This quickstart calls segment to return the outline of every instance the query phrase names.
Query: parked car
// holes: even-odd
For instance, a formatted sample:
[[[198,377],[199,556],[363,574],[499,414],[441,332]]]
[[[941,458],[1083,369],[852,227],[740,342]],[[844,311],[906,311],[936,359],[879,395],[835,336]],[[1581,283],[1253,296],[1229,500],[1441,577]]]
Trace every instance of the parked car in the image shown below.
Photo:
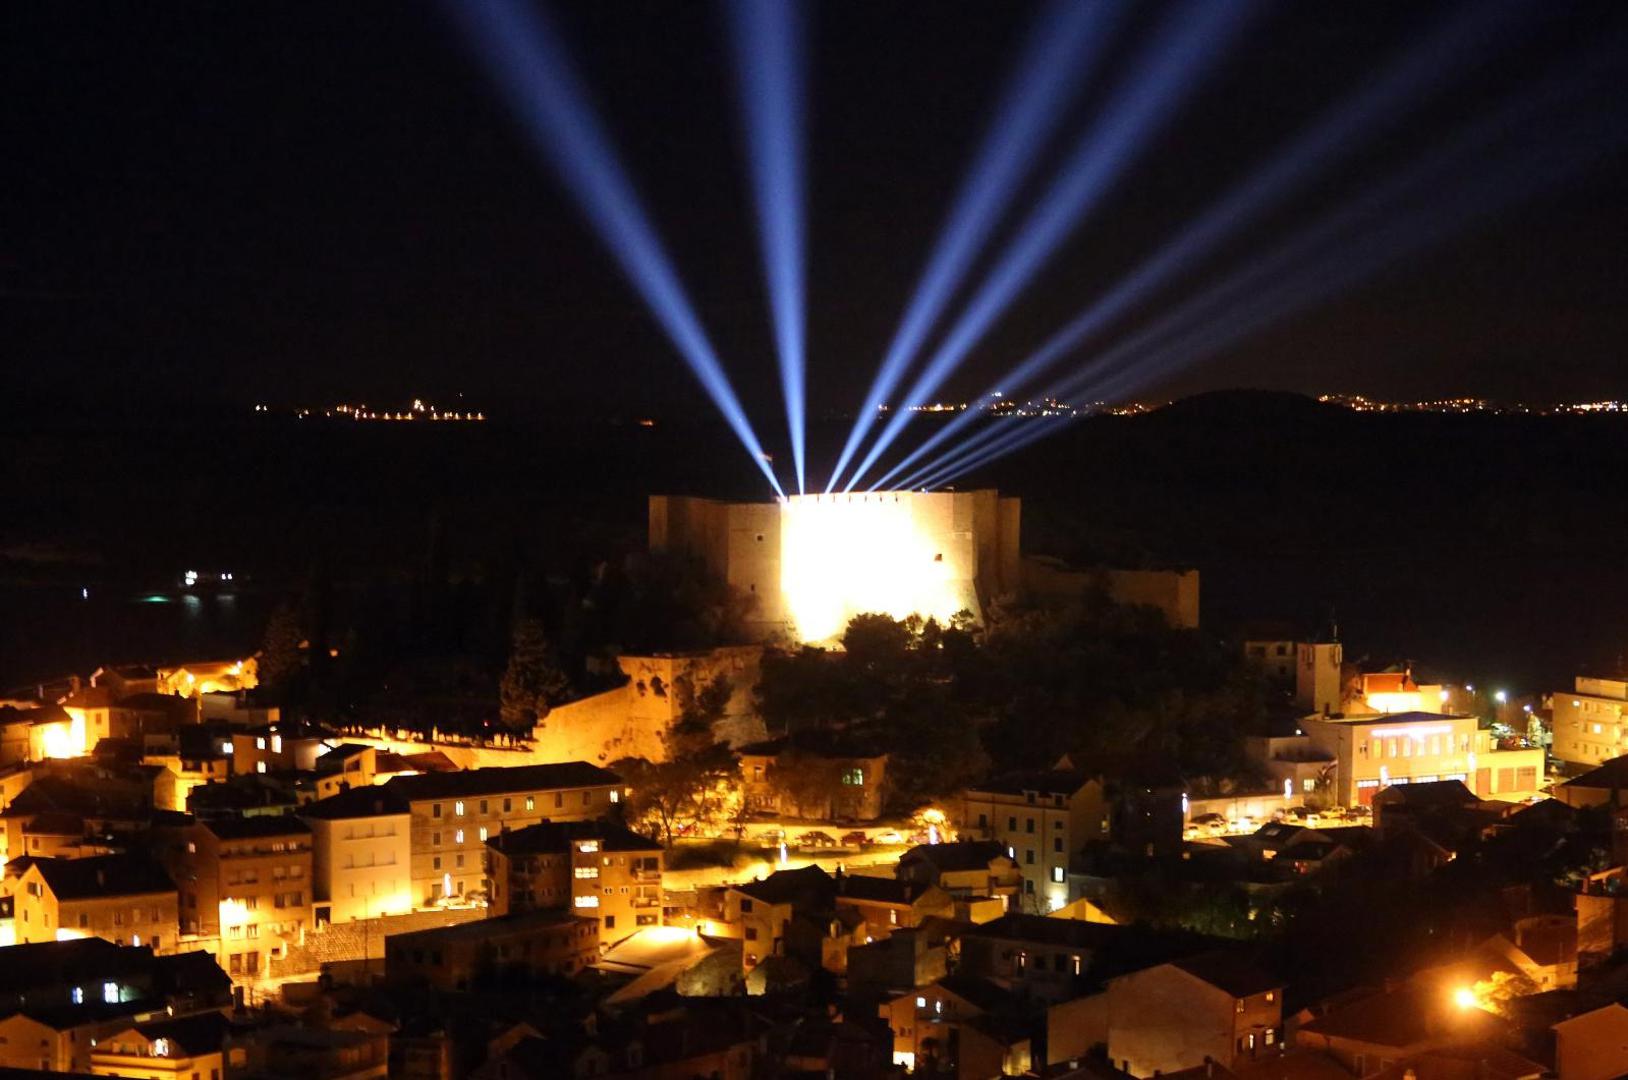
[[[836,840],[827,833],[816,830],[811,830],[800,834],[797,838],[797,846],[801,848],[826,847],[836,847]]]
[[[863,830],[854,830],[844,834],[841,839],[841,845],[848,847],[864,847],[869,845],[871,841],[867,833]]]
[[[874,842],[879,844],[890,845],[898,845],[904,843],[904,837],[896,830],[886,830],[875,837]]]
[[[1223,814],[1216,812],[1212,812],[1195,816],[1190,823],[1192,827],[1197,829],[1199,835],[1220,835],[1227,830],[1227,820]]]

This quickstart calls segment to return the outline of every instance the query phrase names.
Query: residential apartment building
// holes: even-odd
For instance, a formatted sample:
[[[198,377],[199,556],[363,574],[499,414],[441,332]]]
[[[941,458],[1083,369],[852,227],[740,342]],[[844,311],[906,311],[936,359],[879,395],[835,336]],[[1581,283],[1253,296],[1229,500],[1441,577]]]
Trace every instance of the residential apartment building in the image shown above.
[[[664,851],[660,844],[612,820],[546,822],[500,833],[487,841],[487,898],[493,914],[549,909],[564,910],[600,921],[599,940],[609,946],[643,927],[662,925]]]
[[[1228,1069],[1281,1053],[1283,1045],[1282,996],[1285,981],[1220,952],[1176,960],[1112,979],[1108,986],[1108,1053],[1111,1063],[1132,1076],[1147,1077],[1218,1063]]]
[[[179,888],[181,925],[185,934],[219,939],[219,961],[233,977],[254,978],[266,973],[270,961],[302,941],[312,925],[312,843],[310,827],[298,817],[289,814],[197,819],[159,825],[154,830],[160,854]]]
[[[482,975],[500,975],[508,968],[522,969],[531,974],[575,975],[598,959],[598,921],[557,910],[544,910],[519,913],[387,937],[385,947],[387,980],[392,983],[422,982],[441,990],[458,991],[470,989]]]
[[[5,888],[14,899],[15,940],[19,943],[39,943],[78,937],[98,937],[118,945],[148,946],[157,951],[173,951],[177,943],[178,923],[177,888],[161,866],[141,854],[111,854],[80,859],[20,858],[7,863]]]
[[[1369,805],[1380,789],[1399,784],[1459,779],[1478,797],[1517,802],[1537,794],[1544,775],[1544,752],[1540,749],[1499,750],[1490,731],[1481,729],[1475,716],[1419,712],[1406,712],[1354,717],[1308,717],[1300,722],[1312,746],[1335,760],[1332,802],[1344,806]]]
[[[313,924],[342,923],[387,915],[405,914],[414,908],[411,886],[411,816],[409,804],[395,791],[379,786],[352,788],[300,808],[298,814],[311,830]]]
[[[584,761],[505,768],[488,768],[398,777],[383,786],[406,801],[410,809],[411,857],[410,885],[415,906],[458,900],[485,888],[485,842],[505,829],[515,829],[547,819],[557,821],[590,820],[604,816],[622,800],[623,784],[618,775]]]
[[[221,1012],[211,1011],[195,1015],[134,1023],[100,1035],[89,1052],[90,1072],[96,1075],[141,1080],[220,1080],[226,1073],[227,1040],[230,1030],[229,1022]]]
[[[1006,846],[1022,876],[1022,892],[1018,902],[1021,909],[1042,912],[1058,909],[1071,900],[1068,877],[1071,860],[1089,843],[1108,836],[1110,811],[1102,780],[1067,767],[1066,758],[1061,768],[1046,771],[1010,774],[964,790],[959,800],[957,825],[961,839],[993,840]]]
[[[1560,760],[1571,764],[1593,766],[1628,753],[1628,678],[1616,679],[1578,676],[1571,691],[1556,691],[1551,697],[1552,752]]]

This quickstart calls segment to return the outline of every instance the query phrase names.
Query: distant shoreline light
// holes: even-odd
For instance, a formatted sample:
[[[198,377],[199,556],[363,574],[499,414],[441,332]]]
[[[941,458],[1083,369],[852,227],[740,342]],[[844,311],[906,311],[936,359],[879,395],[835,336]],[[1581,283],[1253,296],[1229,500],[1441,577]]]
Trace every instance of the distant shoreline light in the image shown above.
[[[255,404],[251,411],[257,415],[290,415],[297,419],[316,418],[358,421],[397,422],[429,421],[434,422],[482,422],[486,420],[484,412],[479,410],[446,410],[416,397],[404,409],[372,408],[365,404],[344,403],[320,407],[295,407],[285,410],[279,410],[265,404]]]
[[[1628,402],[1609,400],[1589,402],[1536,404],[1521,402],[1506,403],[1480,398],[1466,397],[1408,402],[1378,401],[1359,394],[1323,394],[1316,399],[1321,403],[1339,406],[1358,412],[1376,412],[1387,413],[1418,412],[1503,415],[1584,415],[1600,413],[1628,413]]]

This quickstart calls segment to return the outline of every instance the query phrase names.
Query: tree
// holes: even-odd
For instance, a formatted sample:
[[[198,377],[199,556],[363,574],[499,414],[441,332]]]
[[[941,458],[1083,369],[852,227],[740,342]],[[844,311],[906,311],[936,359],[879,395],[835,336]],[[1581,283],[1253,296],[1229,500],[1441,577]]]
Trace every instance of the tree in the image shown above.
[[[723,744],[713,743],[662,762],[654,762],[641,758],[622,759],[613,764],[613,769],[627,781],[630,791],[626,812],[632,821],[647,823],[658,829],[666,846],[672,847],[676,827],[684,822],[702,819],[721,796],[720,789],[730,787],[738,777],[738,758]]]
[[[808,753],[795,748],[788,748],[770,765],[765,779],[781,797],[780,805],[795,816],[814,818],[829,818],[842,793],[844,764],[841,759]]]
[[[681,711],[663,737],[667,760],[653,763],[645,759],[623,759],[614,766],[632,788],[626,812],[636,821],[646,821],[660,829],[666,846],[672,845],[676,825],[686,822],[704,821],[725,815],[731,795],[737,796],[739,760],[727,745],[717,742],[713,726],[722,718],[734,691],[727,677],[719,676],[698,690],[686,680],[676,680],[673,690]]]
[[[298,611],[292,604],[284,602],[277,605],[269,618],[258,660],[258,683],[278,693],[285,692],[302,667],[301,643],[303,639]]]
[[[528,731],[556,705],[565,700],[569,691],[569,680],[559,665],[539,620],[529,617],[518,620],[515,626],[509,661],[500,686],[500,718],[504,727],[516,732]]]

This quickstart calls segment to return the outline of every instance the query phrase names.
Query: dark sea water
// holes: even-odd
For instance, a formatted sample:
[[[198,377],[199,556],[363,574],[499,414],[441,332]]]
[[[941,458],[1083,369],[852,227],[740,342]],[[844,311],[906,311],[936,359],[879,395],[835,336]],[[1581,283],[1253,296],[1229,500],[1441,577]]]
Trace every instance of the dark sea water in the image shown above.
[[[1308,628],[1336,617],[1350,656],[1414,660],[1433,675],[1532,692],[1568,685],[1572,673],[1628,667],[1628,426],[1619,419],[1357,415],[1295,400],[1239,398],[1184,403],[1147,417],[1091,419],[962,481],[1024,498],[1024,549],[1119,565],[1186,564],[1202,571],[1204,626],[1220,634],[1246,619],[1288,619]],[[517,572],[548,574],[641,549],[651,491],[766,499],[764,481],[725,431],[707,426],[493,423],[454,428],[244,421],[204,425],[188,423],[0,430],[0,689],[112,662],[242,654],[258,646],[269,610],[322,578],[340,599],[384,585],[405,596],[425,578],[479,586]],[[179,576],[188,568],[234,572],[234,592],[184,594]],[[835,425],[815,429],[815,462],[846,430]]]

